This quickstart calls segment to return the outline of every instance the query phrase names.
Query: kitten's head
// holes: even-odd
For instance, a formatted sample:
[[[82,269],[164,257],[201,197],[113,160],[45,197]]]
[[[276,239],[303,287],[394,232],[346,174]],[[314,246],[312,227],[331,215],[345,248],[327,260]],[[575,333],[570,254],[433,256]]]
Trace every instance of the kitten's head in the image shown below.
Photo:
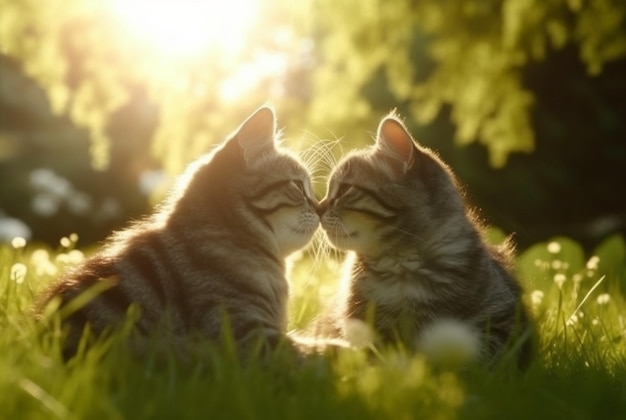
[[[432,152],[416,144],[402,122],[393,113],[381,120],[378,130],[375,144],[368,148],[352,152],[340,161],[330,176],[327,194],[320,204],[320,210],[322,225],[331,243],[339,249],[355,251],[360,254],[372,256],[392,253],[427,240],[429,235],[435,234],[435,230],[453,218],[464,214],[464,205],[451,172]]]
[[[317,202],[314,197],[307,169],[296,156],[278,145],[274,111],[268,107],[262,107],[254,113],[214,152],[192,164],[177,198],[173,199],[173,210],[168,218],[170,223],[186,224],[194,230],[217,226],[228,229],[235,239],[243,243],[254,241],[256,246],[269,247],[280,256],[285,256],[305,246],[312,237],[319,224],[319,218],[316,212]]]

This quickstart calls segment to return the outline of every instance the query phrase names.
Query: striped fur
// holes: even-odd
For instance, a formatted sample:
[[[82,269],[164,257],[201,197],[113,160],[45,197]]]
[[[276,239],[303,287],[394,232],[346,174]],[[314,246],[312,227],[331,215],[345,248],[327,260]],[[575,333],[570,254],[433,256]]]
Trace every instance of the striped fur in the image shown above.
[[[296,157],[276,145],[275,118],[272,110],[264,106],[255,113],[216,150],[191,165],[169,198],[151,217],[112,236],[102,250],[73,271],[64,275],[43,297],[44,305],[55,298],[61,299],[61,308],[70,308],[72,300],[96,284],[107,289],[68,316],[64,321],[69,331],[67,342],[68,355],[73,352],[86,324],[97,334],[122,323],[131,304],[137,305],[140,314],[135,326],[139,337],[157,334],[178,343],[195,336],[218,340],[222,337],[225,319],[229,324],[236,342],[245,343],[259,336],[271,344],[283,338],[287,322],[288,285],[285,276],[285,257],[308,243],[320,224],[307,170]]]
[[[339,162],[330,177],[327,196],[320,204],[322,226],[332,244],[342,250],[350,251],[348,275],[331,310],[315,326],[320,336],[346,337],[345,320],[356,319],[371,322],[378,337],[385,343],[401,343],[410,349],[418,350],[420,332],[435,321],[447,319],[461,320],[472,330],[481,332],[483,361],[492,362],[512,339],[528,329],[528,320],[521,304],[521,289],[509,270],[509,245],[497,249],[486,244],[482,238],[479,225],[466,206],[455,177],[446,165],[430,151],[416,144],[400,120],[392,114],[384,119],[379,126],[376,144],[369,148],[352,152]],[[526,360],[530,352],[530,342],[522,345],[521,360]]]

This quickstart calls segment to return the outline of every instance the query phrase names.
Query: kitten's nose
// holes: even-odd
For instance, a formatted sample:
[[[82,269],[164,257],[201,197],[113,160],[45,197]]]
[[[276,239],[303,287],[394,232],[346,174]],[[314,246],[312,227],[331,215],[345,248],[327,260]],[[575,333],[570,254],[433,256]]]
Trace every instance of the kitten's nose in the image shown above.
[[[316,208],[316,210],[317,214],[321,217],[326,211],[328,207],[328,200],[329,199],[325,198],[319,202]]]

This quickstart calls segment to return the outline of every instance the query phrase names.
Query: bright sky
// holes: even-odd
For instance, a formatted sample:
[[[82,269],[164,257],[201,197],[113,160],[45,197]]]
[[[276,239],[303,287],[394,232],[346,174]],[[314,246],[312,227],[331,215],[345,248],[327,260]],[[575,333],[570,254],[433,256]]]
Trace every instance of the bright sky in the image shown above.
[[[164,54],[176,57],[190,57],[206,51],[215,51],[225,54],[236,54],[242,47],[259,11],[259,0],[109,0],[114,13],[137,36]]]

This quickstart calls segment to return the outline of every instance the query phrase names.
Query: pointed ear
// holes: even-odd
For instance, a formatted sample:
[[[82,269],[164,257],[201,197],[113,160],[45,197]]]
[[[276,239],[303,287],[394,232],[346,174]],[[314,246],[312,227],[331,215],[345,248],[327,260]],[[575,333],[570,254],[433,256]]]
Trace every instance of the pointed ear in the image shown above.
[[[273,109],[268,106],[263,106],[257,110],[249,117],[242,124],[235,133],[234,138],[243,152],[246,161],[260,152],[260,151],[274,146],[276,126],[276,121]]]
[[[404,172],[413,166],[415,159],[415,146],[412,138],[403,123],[392,114],[383,119],[379,125],[376,139],[378,147],[398,160],[403,164]]]

